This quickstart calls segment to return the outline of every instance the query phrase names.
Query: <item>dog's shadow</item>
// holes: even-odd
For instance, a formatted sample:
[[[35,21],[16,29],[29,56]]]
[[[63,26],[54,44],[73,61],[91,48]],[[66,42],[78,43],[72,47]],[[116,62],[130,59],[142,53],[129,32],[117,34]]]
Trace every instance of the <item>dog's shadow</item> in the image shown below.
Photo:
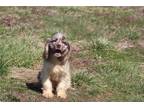
[[[42,86],[40,82],[39,82],[41,70],[39,73],[38,71],[37,79],[39,79],[35,82],[30,82],[26,83],[27,88],[37,92],[40,93],[42,93],[42,89],[41,91]]]
[[[42,93],[42,89],[40,88],[42,88],[42,84],[41,84],[38,82],[33,82],[31,83],[26,83],[27,88],[39,93]],[[56,94],[56,87],[55,89],[54,87],[52,92],[55,94]]]
[[[26,83],[27,88],[39,93],[42,93],[42,89],[41,91],[42,85],[38,82],[32,82],[30,83]]]

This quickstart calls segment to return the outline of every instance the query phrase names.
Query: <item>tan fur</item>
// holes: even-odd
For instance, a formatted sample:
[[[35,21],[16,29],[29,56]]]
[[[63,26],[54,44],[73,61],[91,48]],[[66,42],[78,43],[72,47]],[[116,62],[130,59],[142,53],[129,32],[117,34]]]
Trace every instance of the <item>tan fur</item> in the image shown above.
[[[53,91],[55,89],[57,96],[58,97],[62,98],[66,98],[67,97],[66,92],[68,88],[70,88],[71,85],[71,81],[70,70],[68,58],[69,58],[69,53],[64,57],[63,61],[64,60],[63,62],[59,61],[57,58],[52,55],[53,54],[48,55],[48,59],[47,56],[45,57],[44,58],[43,68],[41,73],[40,74],[40,80],[42,84],[42,86],[43,96],[47,98],[52,98],[54,96]],[[51,53],[46,51],[51,51],[48,48],[48,43],[46,43],[45,48],[44,55],[49,53]]]

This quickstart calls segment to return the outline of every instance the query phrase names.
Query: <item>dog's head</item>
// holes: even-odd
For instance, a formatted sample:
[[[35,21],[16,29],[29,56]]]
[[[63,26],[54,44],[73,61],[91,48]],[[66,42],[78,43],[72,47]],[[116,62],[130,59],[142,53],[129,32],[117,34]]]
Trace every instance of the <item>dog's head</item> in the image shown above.
[[[51,54],[51,57],[55,57],[60,60],[67,56],[68,55],[70,51],[70,47],[69,43],[65,41],[65,38],[63,34],[61,33],[55,33],[50,40],[47,41],[45,45],[43,57],[45,58],[43,59],[48,59]]]

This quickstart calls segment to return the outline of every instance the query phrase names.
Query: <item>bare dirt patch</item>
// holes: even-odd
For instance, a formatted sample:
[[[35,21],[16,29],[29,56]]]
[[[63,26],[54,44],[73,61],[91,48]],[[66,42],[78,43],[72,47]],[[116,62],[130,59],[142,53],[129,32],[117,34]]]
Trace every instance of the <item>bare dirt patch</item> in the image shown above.
[[[105,93],[98,95],[96,98],[97,101],[105,101],[105,97],[107,97],[107,98],[112,96],[114,94],[111,92],[105,92]]]
[[[131,41],[127,39],[122,39],[124,40],[119,41],[115,47],[118,51],[124,50],[125,49],[134,47],[133,41],[132,43]]]
[[[19,16],[15,15],[6,15],[8,16],[3,16],[0,22],[2,24],[7,27],[13,26],[16,25],[18,20],[19,20]]]
[[[72,67],[74,67],[76,69],[86,68],[93,63],[93,60],[89,59],[88,55],[87,55],[88,51],[89,50],[85,48],[85,47],[87,43],[84,41],[80,41],[76,42],[73,42],[71,45],[71,56],[70,60]],[[86,54],[87,56],[84,55]]]
[[[12,78],[18,79],[26,81],[37,81],[37,76],[38,74],[41,70],[42,65],[38,65],[38,66],[34,68],[36,69],[32,69],[22,68],[24,67],[20,68],[15,67],[11,68],[11,73],[10,71],[9,77]]]
[[[139,45],[137,46],[141,46],[139,47],[144,48],[144,39],[140,39],[141,40],[138,40],[137,44]]]

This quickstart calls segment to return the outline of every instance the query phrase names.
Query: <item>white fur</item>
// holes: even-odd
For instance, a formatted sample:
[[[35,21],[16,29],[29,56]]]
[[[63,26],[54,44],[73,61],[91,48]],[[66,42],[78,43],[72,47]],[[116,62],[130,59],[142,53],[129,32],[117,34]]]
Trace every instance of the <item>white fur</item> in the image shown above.
[[[67,60],[66,63],[63,65],[57,64],[53,64],[48,61],[44,60],[44,62],[42,72],[40,78],[43,86],[43,90],[47,91],[48,89],[51,93],[53,89],[53,81],[56,82],[57,82],[57,84],[56,91],[58,95],[59,90],[60,91],[66,92],[67,89],[70,88],[71,84],[71,79],[70,74],[69,63]],[[60,96],[61,98],[65,98],[65,96],[63,97],[64,96]],[[44,96],[48,98],[50,97],[48,96]]]

